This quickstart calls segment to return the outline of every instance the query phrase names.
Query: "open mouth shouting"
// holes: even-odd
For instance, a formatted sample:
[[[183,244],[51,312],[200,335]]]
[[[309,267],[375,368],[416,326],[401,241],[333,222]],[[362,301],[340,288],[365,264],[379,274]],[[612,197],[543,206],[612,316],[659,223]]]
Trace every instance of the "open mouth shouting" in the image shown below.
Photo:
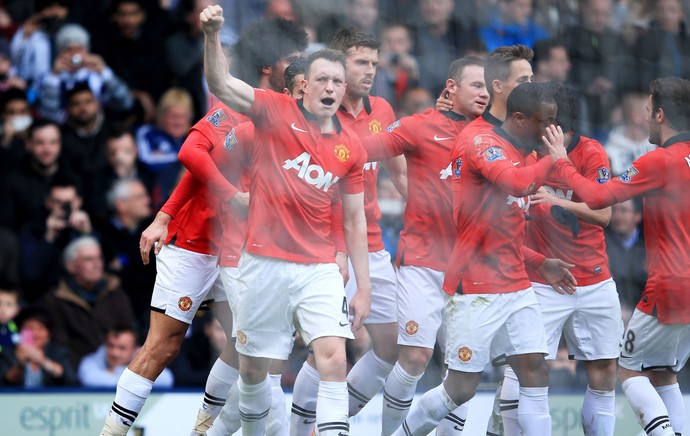
[[[327,108],[329,108],[333,106],[335,102],[335,99],[331,97],[327,97],[322,99],[321,98],[321,103]]]

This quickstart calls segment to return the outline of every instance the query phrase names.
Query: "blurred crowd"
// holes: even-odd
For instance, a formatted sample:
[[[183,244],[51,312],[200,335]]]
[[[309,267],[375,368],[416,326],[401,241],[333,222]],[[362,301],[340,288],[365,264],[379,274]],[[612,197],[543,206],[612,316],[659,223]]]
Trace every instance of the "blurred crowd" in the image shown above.
[[[226,17],[221,39],[229,54],[245,27],[264,17],[283,17],[302,25],[310,36],[309,52],[324,47],[340,27],[356,27],[377,35],[382,45],[373,94],[386,98],[401,118],[433,106],[452,60],[470,54],[483,55],[501,45],[523,44],[535,49],[535,81],[559,81],[578,90],[583,117],[578,133],[598,139],[606,147],[614,174],[620,174],[638,157],[651,149],[644,107],[651,78],[662,76],[690,77],[690,31],[685,24],[690,2],[678,0],[102,0],[0,0],[0,385],[33,387],[62,385],[113,386],[147,332],[150,299],[155,276],[155,263],[144,266],[139,258],[138,238],[178,181],[183,170],[176,156],[190,126],[206,113],[211,101],[203,75],[203,37],[198,13],[210,3],[222,4]],[[607,250],[625,314],[629,317],[646,282],[641,204],[632,200],[615,206],[607,235]],[[177,361],[157,380],[157,386],[201,386],[226,337],[212,316],[201,314],[190,330]],[[379,191],[385,244],[394,258],[402,222],[403,200],[384,176]],[[565,359],[554,364],[564,387],[583,382],[579,370]],[[307,350],[298,345],[293,371],[297,372]],[[429,370],[430,377],[440,377],[440,371]],[[351,349],[353,361],[361,352]],[[289,372],[282,380],[290,386]]]

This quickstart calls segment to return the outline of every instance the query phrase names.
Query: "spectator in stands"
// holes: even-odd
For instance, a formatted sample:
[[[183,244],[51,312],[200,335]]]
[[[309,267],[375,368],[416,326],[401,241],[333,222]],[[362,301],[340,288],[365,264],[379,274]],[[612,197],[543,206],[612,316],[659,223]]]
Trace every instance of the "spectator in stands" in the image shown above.
[[[434,107],[434,101],[432,95],[426,90],[422,88],[410,88],[403,94],[402,99],[396,114],[398,118],[415,114],[420,113],[429,108]]]
[[[612,5],[612,0],[585,0],[581,5],[582,19],[580,24],[568,28],[564,31],[563,40],[573,66],[570,71],[570,81],[583,93],[587,116],[584,120],[586,124],[583,134],[600,139],[604,137],[609,127],[610,114],[618,102],[619,76],[624,71],[618,71],[622,60],[623,46],[622,39],[609,28]]]
[[[105,137],[105,145],[107,157],[107,165],[105,169],[92,177],[85,187],[85,200],[86,208],[94,217],[103,218],[109,215],[107,194],[118,180],[138,180],[145,184],[149,196],[153,191],[155,183],[155,175],[138,158],[137,144],[132,133],[121,124],[111,125]]]
[[[16,69],[13,67],[8,42],[4,39],[0,37],[0,92],[3,92],[11,88],[15,88],[26,89],[26,82],[16,74]]]
[[[81,236],[92,234],[92,221],[88,214],[81,209],[82,201],[80,194],[79,182],[76,176],[65,175],[56,176],[53,180],[47,195],[44,200],[44,211],[20,229],[19,237],[20,247],[20,277],[25,299],[32,302],[40,298],[57,285],[59,280],[61,271],[60,262],[60,257],[64,248],[72,241]]]
[[[78,379],[83,386],[90,387],[116,387],[120,376],[139,349],[136,330],[130,326],[124,325],[116,325],[108,330],[105,341],[95,352],[84,357],[80,363],[78,370]],[[173,386],[174,378],[170,369],[165,368],[154,383],[154,388],[169,388]]]
[[[6,228],[0,227],[0,289],[2,286],[14,288],[18,286],[19,282],[19,264],[20,254],[18,240],[15,234]]]
[[[16,322],[16,317],[20,311],[19,290],[13,284],[5,282],[0,282],[0,355],[4,353],[11,353],[18,344],[20,339],[18,326]]]
[[[637,88],[646,91],[650,83],[654,78],[672,76],[690,78],[690,30],[687,24],[680,0],[658,0],[655,5],[654,14],[654,19],[650,24],[648,31],[639,36],[634,46],[633,51],[637,58],[636,68],[635,72],[638,79]]]
[[[22,386],[26,388],[34,388],[58,386],[72,386],[77,385],[76,375],[69,359],[69,352],[67,348],[52,341],[53,331],[53,321],[50,315],[46,310],[39,307],[29,307],[21,311],[17,321],[20,331],[20,343],[9,353],[0,353],[0,384]]]
[[[383,97],[396,109],[399,105],[403,95],[407,89],[417,86],[419,79],[419,66],[417,61],[411,53],[412,47],[412,39],[408,28],[401,24],[392,24],[384,27],[380,36],[381,45],[379,58],[380,62],[375,76],[372,94]]]
[[[640,224],[642,220],[642,207],[640,199],[631,199],[613,206],[611,219],[609,227],[605,229],[606,248],[609,261],[610,271],[616,283],[624,316],[630,317],[641,296],[645,286],[648,275],[645,261],[646,255],[643,237],[640,230]]]
[[[170,76],[166,64],[165,53],[160,47],[160,40],[165,37],[168,31],[166,23],[162,20],[148,14],[143,4],[143,0],[114,0],[110,6],[109,21],[103,37],[93,49],[101,55],[116,75],[124,80],[130,88],[133,95],[145,114],[147,121],[155,116],[155,103],[170,85]],[[178,62],[184,61],[184,54],[179,53]]]
[[[133,105],[133,98],[126,83],[116,76],[110,67],[106,65],[101,56],[89,52],[90,44],[90,36],[84,28],[77,24],[68,24],[63,26],[57,34],[55,43],[57,54],[51,72],[44,76],[39,87],[39,113],[43,116],[58,121],[63,121],[65,117],[65,111],[66,93],[80,83],[86,83],[92,90],[97,99],[108,109],[117,112],[124,112],[130,110]]]
[[[347,0],[342,3],[344,7],[334,10],[330,17],[321,21],[318,31],[319,40],[324,41],[330,41],[337,31],[343,28],[354,28],[375,35],[379,34],[379,17],[378,0]],[[287,3],[287,0],[280,0],[278,1]]]
[[[414,48],[413,52],[419,62],[420,72],[420,86],[429,91],[435,96],[439,95],[442,89],[441,84],[445,84],[447,70],[451,62],[457,58],[459,54],[463,54],[468,47],[474,47],[479,38],[476,28],[473,24],[465,25],[454,18],[453,13],[454,5],[453,0],[420,0],[419,5],[422,24],[415,29]]]
[[[136,137],[139,159],[151,172],[155,173],[156,181],[154,195],[154,202],[157,209],[165,201],[176,184],[182,168],[177,158],[177,154],[186,137],[191,124],[193,113],[193,106],[192,99],[188,92],[180,88],[171,88],[163,94],[158,104],[156,124],[143,125],[136,130]]]
[[[621,108],[623,123],[617,127],[613,128],[605,145],[606,150],[610,160],[613,175],[619,175],[629,168],[633,161],[657,147],[649,142],[649,126],[646,120],[645,106],[647,102],[648,94],[632,91],[624,95]]]
[[[216,2],[210,0],[182,0],[179,7],[180,12],[185,18],[184,29],[173,34],[165,41],[165,50],[167,66],[171,73],[173,86],[185,89],[191,95],[193,102],[193,119],[199,119],[207,112],[208,104],[206,97],[206,89],[203,76],[203,34],[200,23],[199,16],[202,10],[207,6]]]
[[[84,236],[73,241],[65,248],[63,258],[66,272],[58,287],[41,301],[41,305],[50,312],[54,320],[53,339],[69,348],[71,361],[75,368],[84,356],[97,350],[104,340],[108,329],[118,324],[132,325],[134,320],[131,304],[127,295],[120,287],[119,279],[104,273],[103,259],[99,242],[94,237]]]
[[[25,143],[27,130],[33,121],[30,111],[29,103],[25,91],[18,88],[11,88],[2,93],[0,100],[0,168],[4,174],[17,168],[26,156]]]
[[[572,65],[570,61],[566,47],[562,42],[552,39],[539,41],[535,44],[534,51],[535,55],[532,62],[535,66],[533,82],[550,82],[567,83],[568,75]]]
[[[44,209],[44,201],[47,195],[52,179],[58,174],[72,173],[65,160],[60,159],[61,149],[61,139],[59,127],[56,123],[45,119],[36,119],[28,129],[25,146],[27,156],[19,167],[6,176],[6,186],[1,193],[3,206],[0,210],[0,224],[8,226],[16,231],[24,224],[41,215]]]
[[[143,183],[136,179],[123,179],[115,182],[108,193],[108,209],[110,213],[107,219],[96,221],[97,231],[102,241],[103,252],[107,271],[111,272],[120,278],[123,288],[130,298],[138,326],[147,325],[147,318],[149,314],[152,291],[156,276],[155,261],[145,265],[141,262],[139,250],[139,239],[142,232],[152,222],[152,213],[150,197]]]
[[[105,117],[100,103],[87,83],[79,83],[66,93],[67,105],[67,118],[61,129],[62,141],[62,155],[65,160],[69,161],[74,171],[86,182],[90,181],[98,174],[105,170],[107,165],[105,138],[109,125]]]
[[[497,11],[486,25],[480,27],[479,32],[488,52],[490,52],[501,46],[507,46],[520,44],[533,48],[537,41],[548,38],[548,33],[544,28],[534,22],[532,18],[532,14],[533,0],[499,0]]]

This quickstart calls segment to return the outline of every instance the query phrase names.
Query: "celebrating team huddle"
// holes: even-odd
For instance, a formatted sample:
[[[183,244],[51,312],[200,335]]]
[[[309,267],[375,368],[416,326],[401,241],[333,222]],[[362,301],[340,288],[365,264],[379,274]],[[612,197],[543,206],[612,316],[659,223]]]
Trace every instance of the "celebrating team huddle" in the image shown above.
[[[547,359],[554,359],[563,335],[570,357],[584,362],[588,383],[581,412],[585,435],[614,435],[616,374],[641,426],[650,436],[681,434],[685,408],[675,375],[690,356],[690,302],[683,287],[690,272],[690,82],[672,77],[653,80],[647,104],[650,140],[661,147],[639,158],[623,175],[612,179],[608,158],[599,142],[577,134],[577,96],[563,85],[530,83],[532,51],[524,46],[499,47],[485,60],[468,56],[452,62],[438,107],[397,121],[388,102],[369,95],[378,62],[378,43],[370,34],[348,29],[336,34],[330,47],[300,59],[307,37],[286,20],[256,23],[267,44],[276,44],[268,74],[252,85],[232,75],[220,43],[223,9],[209,5],[200,16],[205,35],[204,68],[210,91],[220,100],[192,129],[178,157],[188,171],[141,240],[142,259],[155,249],[158,272],[152,300],[150,331],[143,348],[122,375],[101,435],[126,435],[144,405],[155,379],[179,351],[181,341],[197,310],[210,303],[230,341],[212,368],[192,435],[230,435],[241,429],[243,435],[348,435],[348,417],[356,414],[383,388],[381,433],[387,435],[461,434],[468,416],[468,407],[487,365],[508,365],[497,396],[501,416],[489,422],[486,435],[551,435]],[[617,289],[608,268],[603,231],[611,216],[610,205],[643,195],[650,281],[624,333]],[[378,166],[384,166],[407,203],[397,256],[393,263],[383,247],[377,198]],[[311,351],[296,380],[289,419],[279,378],[297,332]],[[442,384],[413,401],[417,386],[439,341],[448,368]],[[345,345],[364,326],[374,345],[347,373]]]

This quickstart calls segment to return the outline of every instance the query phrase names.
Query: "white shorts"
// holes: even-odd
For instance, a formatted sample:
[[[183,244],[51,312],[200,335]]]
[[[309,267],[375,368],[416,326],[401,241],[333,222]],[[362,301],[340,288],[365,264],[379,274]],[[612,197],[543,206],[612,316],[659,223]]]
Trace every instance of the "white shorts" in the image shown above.
[[[173,318],[186,323],[190,324],[202,303],[207,302],[215,297],[224,298],[221,287],[215,287],[211,296],[211,290],[218,275],[217,256],[201,254],[171,245],[164,245],[156,258],[157,273],[151,301],[151,310],[163,313]]]
[[[555,359],[560,339],[563,333],[568,348],[568,352],[571,359],[590,361],[602,359],[614,359],[618,357],[620,337],[623,331],[620,302],[614,281],[610,279],[591,285],[578,287],[573,295],[557,293],[551,286],[538,283],[531,283],[541,306],[541,311],[548,343],[549,359]]]
[[[237,351],[248,356],[279,359],[283,360],[287,359],[292,347],[292,334],[295,328],[301,335],[307,346],[316,338],[334,336],[352,339],[351,325],[349,320],[347,300],[345,296],[342,277],[336,263],[320,264],[303,264],[272,258],[243,253],[239,265],[239,298],[237,306]]]
[[[235,267],[220,267],[220,274],[219,274],[224,290],[225,295],[232,312],[232,338],[236,338],[237,332],[237,315],[239,296],[239,268]]]
[[[397,272],[398,293],[397,310],[398,332],[398,345],[413,346],[433,349],[436,342],[437,333],[443,321],[446,296],[442,289],[444,273],[426,267],[406,266],[401,266]]]
[[[372,288],[370,316],[365,320],[365,324],[376,324],[393,323],[397,321],[396,308],[396,299],[397,287],[395,271],[391,263],[390,254],[384,250],[376,252],[370,252],[368,256],[369,262],[370,279]],[[345,286],[345,290],[348,301],[351,301],[357,290],[357,284],[351,262],[348,258],[349,280]]]
[[[682,369],[690,356],[690,324],[660,324],[657,318],[635,309],[627,328],[620,342],[620,353],[619,366],[632,371],[667,370],[676,373]]]
[[[515,292],[498,294],[456,294],[450,298],[446,306],[446,318],[448,337],[446,359],[450,369],[466,372],[482,372],[493,356],[498,354],[497,350],[508,356],[536,353],[547,353],[547,346],[539,303],[532,288]]]

